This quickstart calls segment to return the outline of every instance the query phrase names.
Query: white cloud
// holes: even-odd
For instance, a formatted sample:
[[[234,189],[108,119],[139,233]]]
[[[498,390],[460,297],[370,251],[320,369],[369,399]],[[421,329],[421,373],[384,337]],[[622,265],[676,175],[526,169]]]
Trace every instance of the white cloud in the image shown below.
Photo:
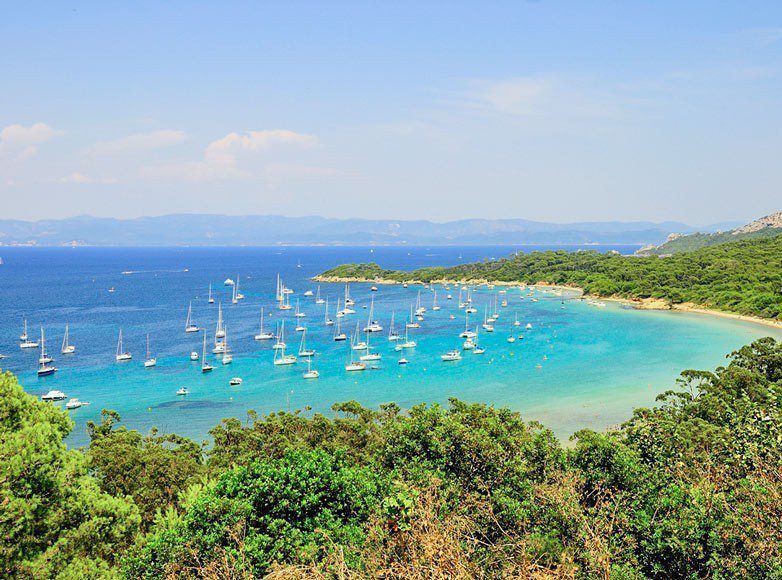
[[[69,184],[113,184],[118,183],[118,180],[114,178],[94,178],[78,172],[74,172],[60,179],[60,183]]]
[[[63,132],[55,129],[42,122],[38,122],[28,127],[18,124],[8,126],[0,130],[0,157],[8,157],[17,160],[22,160],[30,158],[37,153],[39,145],[55,137],[63,134]]]
[[[206,147],[202,160],[193,162],[148,168],[142,171],[145,176],[184,179],[190,181],[205,181],[215,179],[249,177],[253,175],[253,171],[242,168],[241,160],[249,157],[256,161],[258,154],[276,152],[292,147],[298,149],[311,147],[318,143],[315,136],[280,129],[275,130],[248,131],[242,134],[232,133],[212,142]]]
[[[152,132],[134,134],[118,139],[97,143],[90,148],[90,152],[96,155],[120,155],[164,148],[181,143],[186,140],[187,136],[185,132],[180,130],[160,130]]]
[[[486,103],[499,112],[521,115],[535,114],[540,112],[541,107],[545,106],[554,88],[554,82],[548,78],[518,78],[510,80],[496,82],[487,85],[478,93],[478,98]]]

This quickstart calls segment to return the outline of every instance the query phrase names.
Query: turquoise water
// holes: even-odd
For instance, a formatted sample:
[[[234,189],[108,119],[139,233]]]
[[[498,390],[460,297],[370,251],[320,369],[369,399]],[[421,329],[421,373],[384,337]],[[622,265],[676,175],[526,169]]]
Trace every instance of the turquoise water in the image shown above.
[[[651,404],[658,393],[673,386],[680,371],[687,368],[711,369],[724,362],[726,353],[763,335],[782,337],[782,332],[754,324],[695,314],[637,311],[611,302],[603,309],[550,292],[534,291],[536,300],[510,287],[494,333],[480,333],[479,343],[488,350],[483,356],[464,351],[462,361],[442,362],[439,355],[461,345],[465,314],[458,307],[458,290],[437,287],[440,312],[431,311],[433,293],[420,287],[382,286],[374,293],[368,284],[350,285],[357,313],[341,319],[347,333],[366,324],[370,299],[375,297],[375,317],[386,330],[371,336],[372,346],[384,356],[375,369],[357,373],[345,373],[349,345],[332,341],[334,328],[323,325],[324,308],[302,294],[318,287],[309,277],[337,263],[373,259],[390,268],[465,261],[504,255],[519,248],[244,248],[228,249],[2,250],[7,265],[0,267],[0,352],[9,356],[0,365],[18,374],[28,391],[37,395],[56,388],[91,404],[71,412],[77,426],[69,441],[76,446],[86,443],[85,421],[98,419],[101,408],[117,409],[128,427],[146,430],[153,426],[201,439],[224,417],[245,417],[248,408],[261,412],[305,408],[327,412],[334,402],[353,399],[372,407],[393,400],[404,408],[423,401],[443,402],[452,397],[510,407],[553,428],[562,438],[583,427],[602,429],[626,420],[633,407]],[[322,376],[314,381],[301,378],[307,363],[281,367],[273,365],[272,341],[256,342],[259,309],[265,307],[265,329],[274,330],[275,322],[284,318],[289,351],[297,352],[300,338],[293,313],[275,309],[274,290],[278,271],[295,291],[290,300],[304,311],[308,345],[318,351],[312,363]],[[188,301],[193,300],[194,319],[213,337],[218,304],[207,304],[207,286],[211,281],[217,302],[222,302],[235,362],[225,367],[214,357],[215,371],[202,375],[199,362],[189,361],[190,350],[201,352],[202,334],[186,335],[183,330]],[[410,330],[419,347],[404,354],[410,364],[401,366],[386,331],[393,311],[400,331],[419,292],[427,312],[419,330]],[[28,318],[32,336],[43,323],[58,372],[53,377],[37,378],[34,370],[39,351],[19,351],[17,344],[23,318]],[[479,287],[472,294],[477,309],[469,326],[475,328],[501,288]],[[336,299],[344,294],[344,285],[321,284],[321,295],[329,298],[330,316],[335,319]],[[123,364],[113,362],[119,326],[134,360]],[[224,279],[238,275],[246,299],[233,306]],[[65,322],[78,352],[73,357],[58,355]],[[146,332],[159,363],[155,369],[143,368]],[[507,343],[515,317],[534,328],[521,331],[525,339]],[[242,377],[242,386],[228,386],[230,377]],[[183,385],[191,391],[185,398],[174,394]]]

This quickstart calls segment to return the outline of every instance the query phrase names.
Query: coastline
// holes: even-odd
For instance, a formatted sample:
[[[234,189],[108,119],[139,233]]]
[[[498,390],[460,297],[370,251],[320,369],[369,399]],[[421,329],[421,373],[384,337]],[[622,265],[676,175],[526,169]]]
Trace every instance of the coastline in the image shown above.
[[[707,308],[693,303],[685,303],[669,305],[667,301],[653,298],[635,299],[616,296],[604,296],[584,293],[583,287],[552,284],[546,282],[528,283],[513,281],[490,281],[483,279],[457,280],[451,279],[432,279],[429,284],[453,284],[490,285],[508,287],[537,287],[577,292],[580,299],[592,299],[615,302],[625,304],[639,310],[664,310],[672,312],[682,312],[708,315],[754,323],[777,329],[782,331],[782,321],[767,319],[750,315],[745,315]],[[399,281],[381,278],[336,277],[320,275],[313,277],[313,281],[329,283],[369,283],[383,285],[394,285],[404,283]],[[419,280],[405,280],[406,284],[428,284]]]

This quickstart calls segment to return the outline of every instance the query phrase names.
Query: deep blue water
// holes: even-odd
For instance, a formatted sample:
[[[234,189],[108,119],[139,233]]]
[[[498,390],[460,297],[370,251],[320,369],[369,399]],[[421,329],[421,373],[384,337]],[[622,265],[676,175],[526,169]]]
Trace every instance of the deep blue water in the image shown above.
[[[394,400],[404,407],[423,401],[444,402],[450,396],[512,407],[551,426],[562,437],[581,427],[603,428],[627,417],[634,406],[650,404],[656,393],[670,387],[683,368],[713,368],[729,351],[757,337],[776,332],[757,325],[697,315],[635,311],[614,304],[599,309],[552,293],[535,292],[536,302],[517,289],[477,288],[473,296],[479,312],[469,324],[481,323],[485,306],[504,296],[510,305],[502,309],[496,332],[478,337],[487,352],[483,356],[465,353],[462,361],[443,364],[438,355],[461,345],[465,319],[457,304],[458,290],[438,288],[439,312],[429,312],[414,336],[420,346],[405,355],[411,363],[403,368],[384,331],[371,339],[384,358],[376,370],[346,374],[347,345],[333,342],[333,328],[323,325],[323,307],[302,294],[317,287],[310,277],[343,262],[375,261],[391,269],[472,262],[538,247],[444,247],[422,248],[280,247],[270,248],[0,248],[0,353],[7,355],[0,366],[17,374],[29,393],[39,395],[54,388],[92,404],[71,412],[77,425],[69,441],[77,446],[86,443],[85,421],[98,419],[102,407],[119,411],[128,427],[146,430],[153,426],[201,439],[224,417],[310,406],[315,411],[327,411],[333,402],[354,399],[371,406]],[[300,302],[310,346],[319,352],[312,362],[322,376],[313,382],[302,379],[305,363],[275,368],[270,342],[253,341],[263,306],[267,330],[285,317],[287,342],[295,353],[300,340],[292,310],[284,313],[275,308],[274,296],[277,273],[296,291],[290,303]],[[343,329],[350,332],[358,321],[364,327],[370,296],[375,296],[375,316],[387,329],[392,310],[400,327],[420,290],[423,304],[431,308],[433,293],[419,287],[381,286],[375,294],[363,283],[350,287],[358,313],[342,319]],[[208,283],[223,306],[235,362],[206,375],[187,356],[193,349],[201,353],[202,334],[184,334],[187,304],[192,299],[194,320],[213,336],[218,304],[207,304]],[[37,350],[22,351],[16,345],[25,318],[34,337],[45,326],[49,353],[55,355],[58,372],[52,377],[36,377]],[[134,359],[121,365],[113,361],[119,328]],[[233,306],[224,280],[239,275],[245,300]],[[329,297],[331,318],[345,286],[321,284],[321,295]],[[534,327],[513,345],[506,341],[516,317]],[[66,322],[77,354],[65,356],[58,354]],[[147,332],[159,366],[143,369]],[[235,375],[245,379],[241,387],[229,387],[228,380]],[[182,385],[191,390],[187,398],[174,395]],[[629,253],[636,247],[626,247],[607,248]]]

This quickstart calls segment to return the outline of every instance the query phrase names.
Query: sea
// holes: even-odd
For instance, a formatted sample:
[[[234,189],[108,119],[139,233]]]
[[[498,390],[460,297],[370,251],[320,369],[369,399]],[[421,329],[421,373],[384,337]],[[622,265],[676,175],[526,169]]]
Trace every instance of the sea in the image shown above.
[[[387,268],[405,269],[497,259],[515,252],[552,249],[632,252],[636,246],[504,246],[450,247],[298,247],[64,248],[0,247],[0,355],[0,368],[15,373],[28,393],[38,396],[55,389],[89,404],[69,412],[76,425],[66,442],[75,448],[88,444],[87,421],[99,421],[102,408],[118,411],[124,426],[147,433],[152,427],[209,442],[209,431],[225,417],[247,420],[249,410],[262,414],[285,410],[332,415],[332,404],[353,399],[371,408],[390,401],[406,409],[419,403],[446,404],[452,398],[510,408],[549,427],[564,440],[580,428],[609,429],[629,418],[634,407],[654,405],[656,395],[675,386],[683,369],[712,369],[726,362],[726,354],[762,336],[782,337],[781,331],[756,324],[694,313],[641,311],[610,301],[600,308],[562,292],[481,286],[471,290],[477,313],[466,319],[457,288],[390,285],[351,284],[349,290],[356,312],[340,319],[341,329],[349,334],[366,327],[373,298],[373,317],[385,329],[370,336],[370,349],[382,355],[362,372],[344,371],[351,354],[350,342],[334,342],[335,326],[325,326],[325,305],[303,295],[308,289],[329,301],[329,317],[336,321],[337,300],[345,297],[345,284],[314,283],[312,277],[340,263],[374,261]],[[308,363],[274,366],[273,341],[256,341],[262,308],[264,329],[275,332],[284,319],[287,353],[297,354],[302,333],[294,330],[298,323],[306,327],[306,345],[316,351],[310,366],[321,374],[318,379],[303,379]],[[418,299],[427,310],[419,329],[409,330],[418,347],[399,353],[387,336],[392,315],[401,334]],[[40,350],[18,348],[25,319],[34,341],[45,328],[46,348],[58,370],[54,375],[38,378],[36,371]],[[492,334],[479,329],[478,342],[485,354],[462,351],[462,330],[482,325],[485,311],[494,312],[496,303],[499,316]],[[218,315],[220,304],[234,361],[226,366],[211,352]],[[294,293],[289,295],[292,310],[278,310],[275,295],[278,275]],[[204,333],[214,371],[204,374],[189,353],[202,351]],[[115,360],[119,331],[133,360],[119,364]],[[194,322],[205,330],[188,334],[183,332],[190,303]],[[75,354],[59,354],[66,324]],[[228,279],[239,280],[239,292],[246,297],[234,305]],[[443,362],[440,356],[453,348],[462,352],[462,360]],[[157,366],[145,369],[147,335]],[[228,384],[234,376],[243,379],[239,387]],[[440,311],[432,311],[436,291]],[[207,302],[210,283],[215,303]],[[296,305],[305,317],[294,317]],[[190,394],[176,395],[183,386]],[[402,355],[410,362],[397,364]]]

